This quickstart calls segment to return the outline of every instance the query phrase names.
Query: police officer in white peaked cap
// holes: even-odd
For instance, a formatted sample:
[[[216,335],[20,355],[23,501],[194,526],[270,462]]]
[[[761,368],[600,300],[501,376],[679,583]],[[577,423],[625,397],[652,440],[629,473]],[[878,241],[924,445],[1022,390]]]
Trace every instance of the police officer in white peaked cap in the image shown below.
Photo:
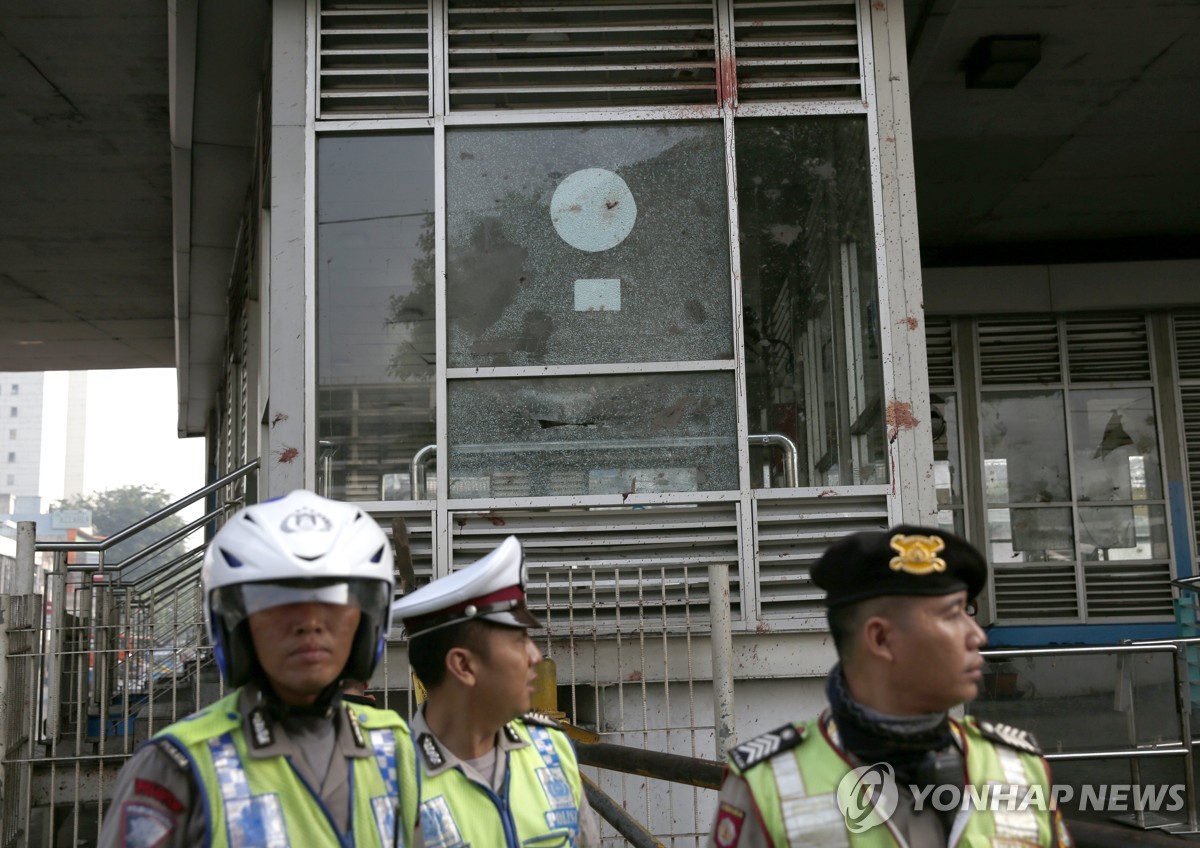
[[[394,582],[392,546],[377,522],[355,505],[332,501],[303,490],[248,507],[231,517],[208,544],[201,572],[204,619],[218,669],[231,691],[223,699],[164,729],[139,749],[122,770],[104,819],[99,845],[151,848],[216,845],[244,848],[264,846],[364,846],[417,848],[424,844],[418,818],[415,753],[406,723],[394,711],[342,703],[340,681],[346,677],[368,680],[377,664],[391,620],[390,607]]]
[[[600,846],[598,827],[585,796],[574,749],[567,735],[554,720],[529,712],[538,662],[543,658],[527,631],[542,626],[526,607],[524,559],[520,541],[511,536],[483,559],[412,593],[393,604],[393,616],[402,621],[408,637],[410,664],[428,694],[411,723],[420,769],[420,820],[425,840],[429,845],[460,846]]]

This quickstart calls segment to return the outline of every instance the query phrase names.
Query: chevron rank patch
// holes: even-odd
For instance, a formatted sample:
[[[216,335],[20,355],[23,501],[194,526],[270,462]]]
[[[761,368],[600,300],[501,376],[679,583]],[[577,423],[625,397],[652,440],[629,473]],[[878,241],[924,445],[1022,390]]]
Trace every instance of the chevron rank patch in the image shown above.
[[[172,742],[164,739],[159,741],[151,741],[149,744],[155,745],[183,771],[190,771],[190,762],[187,756]]]
[[[976,724],[981,735],[990,741],[1010,747],[1023,752],[1040,756],[1042,752],[1034,736],[1030,733],[1003,723],[996,723],[979,720]]]
[[[731,749],[729,753],[730,758],[739,771],[744,771],[782,751],[790,750],[800,744],[805,738],[804,728],[797,728],[791,724],[787,724],[738,745]]]
[[[539,711],[529,711],[520,717],[526,724],[530,724],[558,729],[562,727],[555,719],[548,715]]]

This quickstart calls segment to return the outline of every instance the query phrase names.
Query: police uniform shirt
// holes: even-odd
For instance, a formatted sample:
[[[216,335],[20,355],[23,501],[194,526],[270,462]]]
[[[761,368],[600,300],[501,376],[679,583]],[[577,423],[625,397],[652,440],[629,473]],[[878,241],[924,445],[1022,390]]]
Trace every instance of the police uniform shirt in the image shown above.
[[[120,772],[112,800],[107,807],[99,845],[127,848],[183,848],[208,843],[204,792],[193,771],[170,742],[152,742],[141,747]],[[374,756],[372,749],[358,745],[345,708],[334,708],[329,718],[297,716],[281,722],[267,718],[270,740],[259,747],[252,742],[256,737],[250,716],[261,703],[261,694],[252,683],[241,689],[237,702],[249,754],[253,760],[282,755],[316,792],[342,833],[348,832],[350,817],[350,759]],[[424,842],[418,830],[413,848],[422,848]],[[136,827],[138,817],[145,818],[147,827]]]
[[[486,771],[489,754],[473,760],[461,760],[441,743],[429,728],[424,715],[425,704],[422,704],[410,723],[414,739],[420,740],[427,733],[437,749],[441,764],[434,767],[422,754],[418,745],[418,759],[426,774],[435,776],[457,766],[471,782],[491,789],[495,794],[500,795],[505,783],[509,752],[526,747],[529,743],[522,741],[513,741],[503,732],[497,733],[490,775],[482,774],[476,764]],[[598,824],[584,792],[581,798],[579,813],[579,838],[576,844],[579,848],[600,848],[601,843]],[[502,844],[504,838],[498,835],[498,844]]]
[[[708,844],[711,848],[785,848],[774,844],[764,828],[749,785],[741,775],[729,772],[724,779],[718,798],[718,821],[724,826],[718,826],[710,836]],[[945,846],[948,842],[948,836],[942,821],[933,809],[927,806],[919,813],[915,808],[915,799],[906,787],[898,784],[898,806],[889,821],[904,837],[908,846]],[[863,765],[855,756],[842,751],[855,765]],[[790,749],[779,756],[793,756]]]

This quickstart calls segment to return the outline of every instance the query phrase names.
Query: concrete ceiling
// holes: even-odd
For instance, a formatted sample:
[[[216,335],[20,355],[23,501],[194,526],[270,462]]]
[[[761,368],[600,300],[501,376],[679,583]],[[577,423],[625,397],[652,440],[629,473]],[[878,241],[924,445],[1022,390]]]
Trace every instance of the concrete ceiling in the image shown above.
[[[253,135],[269,8],[268,0],[54,0],[5,0],[0,10],[0,371],[180,366],[181,432],[201,433],[221,368],[226,288],[237,235],[235,225],[251,174]],[[1200,156],[1200,3],[1190,0],[904,0],[910,52],[915,161],[923,262],[927,265],[998,264],[1194,257],[1200,255]],[[1041,61],[1014,89],[966,89],[962,61],[978,38],[998,34],[1036,34],[1041,39]]]
[[[1200,256],[1200,205],[1194,196],[1200,182],[1200,2],[1182,0],[905,0],[919,221],[923,263],[928,266],[1158,259]],[[962,63],[979,37],[1028,33],[1041,38],[1041,60],[1013,89],[967,89]]]

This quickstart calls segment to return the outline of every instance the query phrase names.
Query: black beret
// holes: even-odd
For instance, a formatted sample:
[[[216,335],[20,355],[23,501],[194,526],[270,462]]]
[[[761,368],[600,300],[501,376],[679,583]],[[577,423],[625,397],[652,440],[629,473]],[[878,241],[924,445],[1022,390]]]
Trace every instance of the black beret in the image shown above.
[[[898,525],[886,531],[865,531],[846,536],[827,549],[811,572],[813,582],[826,591],[826,606],[831,608],[876,597],[894,595],[925,596],[944,595],[966,590],[970,599],[976,597],[986,584],[987,562],[977,549],[964,539],[939,529],[910,525]]]

